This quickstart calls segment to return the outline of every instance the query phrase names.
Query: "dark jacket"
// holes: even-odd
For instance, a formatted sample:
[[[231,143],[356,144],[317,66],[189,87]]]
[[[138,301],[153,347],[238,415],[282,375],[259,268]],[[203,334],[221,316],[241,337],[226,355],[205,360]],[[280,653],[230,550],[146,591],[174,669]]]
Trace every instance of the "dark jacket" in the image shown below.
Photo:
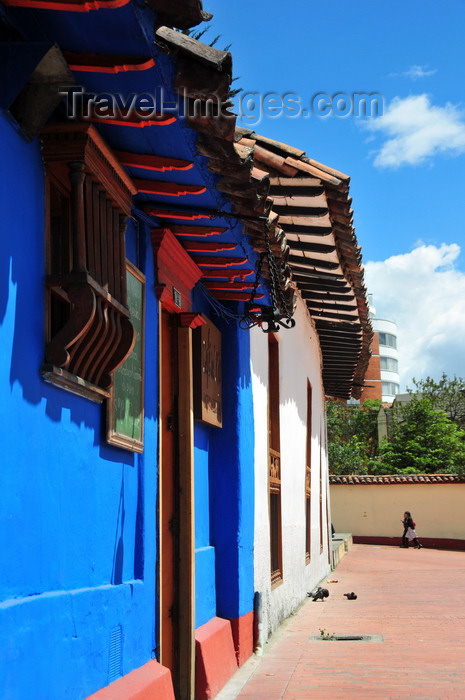
[[[407,517],[403,519],[404,530],[407,531],[408,527],[409,528],[415,529],[415,526],[412,517]]]

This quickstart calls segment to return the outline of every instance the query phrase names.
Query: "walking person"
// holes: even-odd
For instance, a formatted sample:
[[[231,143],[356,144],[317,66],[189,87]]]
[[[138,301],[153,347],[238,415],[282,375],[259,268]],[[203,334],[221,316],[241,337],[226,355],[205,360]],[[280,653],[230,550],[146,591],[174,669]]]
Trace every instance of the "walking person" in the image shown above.
[[[409,542],[413,540],[414,547],[419,549],[423,547],[422,546],[417,537],[416,531],[415,530],[416,524],[413,520],[410,512],[406,511],[402,520],[404,531],[402,537],[402,542],[401,547],[405,548],[409,548]]]

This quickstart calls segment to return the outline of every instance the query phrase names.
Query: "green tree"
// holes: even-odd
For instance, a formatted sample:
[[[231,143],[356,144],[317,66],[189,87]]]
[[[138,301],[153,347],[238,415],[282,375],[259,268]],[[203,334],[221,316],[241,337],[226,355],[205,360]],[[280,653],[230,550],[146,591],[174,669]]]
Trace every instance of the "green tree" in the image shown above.
[[[391,431],[389,440],[383,442],[379,451],[380,464],[378,473],[465,473],[465,432],[449,419],[444,410],[437,410],[428,398],[414,396],[411,401],[394,410]]]
[[[328,443],[328,456],[330,471],[335,474],[352,474],[371,473],[374,468],[378,447],[378,439],[377,418],[381,404],[380,400],[368,400],[359,406],[353,406],[330,401],[326,403],[327,417]]]
[[[465,428],[465,379],[456,377],[450,378],[444,373],[439,381],[434,381],[431,377],[421,380],[412,379],[416,392],[429,400],[435,408],[443,410],[451,420],[461,428]],[[411,393],[411,389],[407,390]]]

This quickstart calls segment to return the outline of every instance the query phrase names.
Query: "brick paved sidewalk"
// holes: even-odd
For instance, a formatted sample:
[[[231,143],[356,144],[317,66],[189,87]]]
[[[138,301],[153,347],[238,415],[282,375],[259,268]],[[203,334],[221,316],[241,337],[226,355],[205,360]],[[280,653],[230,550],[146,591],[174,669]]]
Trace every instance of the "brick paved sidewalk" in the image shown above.
[[[370,545],[354,545],[327,580],[335,579],[338,583],[325,583],[331,594],[324,602],[308,600],[275,634],[266,646],[262,657],[252,657],[235,675],[217,696],[215,700],[306,700],[402,700],[406,698],[413,700],[465,700],[465,553],[423,549],[419,550]],[[311,635],[319,635],[322,628],[330,635],[381,635],[383,641],[311,641]],[[343,594],[353,591],[358,595],[357,600],[348,600]]]

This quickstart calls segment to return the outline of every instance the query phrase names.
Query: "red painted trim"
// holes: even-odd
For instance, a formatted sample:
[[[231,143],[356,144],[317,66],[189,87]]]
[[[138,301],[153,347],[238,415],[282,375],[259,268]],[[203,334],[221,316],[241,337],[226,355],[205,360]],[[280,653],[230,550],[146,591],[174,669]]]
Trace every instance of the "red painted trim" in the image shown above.
[[[254,270],[247,270],[243,269],[239,270],[229,270],[226,269],[222,270],[202,270],[202,278],[214,278],[231,280],[238,279],[244,281],[246,277],[254,273]]]
[[[110,116],[110,111],[108,116],[104,117],[98,117],[94,116],[86,118],[85,121],[102,124],[136,127],[157,126],[166,126],[175,122],[176,121],[176,117],[172,115],[168,116],[164,114],[155,115],[149,119],[145,119],[141,117],[135,118],[125,118],[125,114],[130,114],[122,110],[115,113],[117,116]]]
[[[88,12],[93,10],[106,9],[113,9],[121,7],[129,3],[132,0],[72,0],[70,3],[65,0],[34,0],[1,0],[5,5],[9,6],[24,7],[32,9],[41,9],[76,12]]]
[[[206,243],[202,241],[192,241],[188,242],[183,242],[184,249],[191,253],[194,252],[219,252],[235,250],[237,246],[236,243],[221,243],[220,241],[213,243]]]
[[[145,207],[144,210],[148,215],[168,219],[173,219],[171,218],[186,220],[193,220],[200,219],[209,218],[209,214],[198,214],[181,212],[171,211],[149,207]]]
[[[144,180],[135,178],[133,181],[136,187],[140,193],[156,194],[172,196],[181,196],[189,194],[196,195],[204,193],[206,190],[206,186],[190,185],[182,184],[171,182],[159,182],[151,180]]]
[[[201,277],[201,272],[168,228],[163,229],[152,229],[151,234],[157,280],[157,295],[165,308],[172,313],[191,312],[191,291]],[[177,290],[181,298],[181,304],[177,306],[174,302],[173,288]]]
[[[238,293],[232,292],[229,293],[220,291],[214,291],[213,293],[215,297],[219,300],[245,301],[248,301],[250,298],[250,293],[236,292]],[[263,299],[265,295],[256,294],[254,299]]]
[[[156,295],[157,300],[161,303],[163,308],[170,313],[182,313],[184,306],[180,307],[176,304],[174,299],[173,294],[172,286],[165,284],[156,284],[154,287]],[[190,306],[190,303],[184,302],[186,308]]]
[[[244,264],[248,261],[248,257],[239,258],[227,257],[223,257],[197,256],[193,258],[195,262],[200,268],[209,267],[213,267],[220,268]]]
[[[425,548],[448,550],[465,551],[465,540],[446,538],[426,538],[419,536],[418,539]],[[382,545],[395,546],[400,546],[401,540],[401,534],[397,537],[377,536],[364,536],[352,535],[353,542],[357,544]]]
[[[129,167],[133,167],[161,172],[175,170],[188,170],[193,168],[193,162],[185,160],[144,154],[140,154],[121,151],[115,151],[115,154],[121,164]]]
[[[155,66],[155,62],[153,58],[146,58],[142,59],[114,56],[107,56],[91,54],[79,54],[68,52],[62,52],[70,69],[74,71],[116,74],[124,72],[141,71],[149,69]],[[120,63],[116,63],[119,59]],[[134,62],[130,63],[131,59]]]
[[[170,227],[172,231],[177,237],[184,236],[200,236],[204,237],[216,235],[220,235],[229,229],[225,228],[219,227],[188,226],[178,225],[174,225]]]
[[[201,326],[206,324],[206,320],[202,316],[200,313],[181,313],[180,316],[180,325],[183,327],[188,327],[194,329]]]
[[[207,289],[220,291],[224,290],[229,292],[236,291],[253,290],[253,283],[243,281],[239,282],[235,282],[231,279],[229,282],[211,281],[205,280],[203,284]]]

